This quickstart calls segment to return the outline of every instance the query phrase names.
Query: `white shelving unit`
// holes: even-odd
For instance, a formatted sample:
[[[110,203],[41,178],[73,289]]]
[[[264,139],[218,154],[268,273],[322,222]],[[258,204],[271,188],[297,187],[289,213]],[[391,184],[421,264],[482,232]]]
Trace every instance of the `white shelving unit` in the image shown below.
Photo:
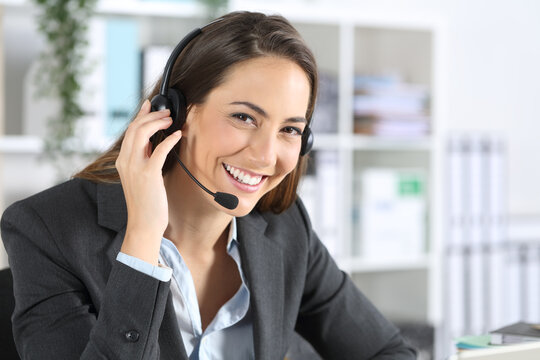
[[[444,121],[441,110],[444,106],[444,55],[444,24],[437,19],[390,18],[378,15],[331,14],[322,21],[318,9],[298,14],[293,10],[289,13],[282,13],[292,21],[302,33],[316,54],[333,54],[335,59],[324,58],[321,69],[337,73],[339,85],[338,126],[336,134],[316,134],[315,151],[335,151],[339,160],[339,209],[338,237],[343,240],[344,255],[337,257],[339,265],[353,277],[372,300],[386,313],[397,320],[424,321],[438,327],[442,320],[440,286],[441,272],[440,268],[441,210],[439,202],[442,186],[441,161],[443,146]],[[355,172],[362,166],[371,167],[420,167],[426,171],[428,191],[428,214],[426,250],[424,254],[406,259],[372,259],[354,255],[350,246],[358,240],[351,214],[357,190],[353,184]],[[353,133],[353,76],[360,72],[378,74],[395,64],[412,81],[429,86],[431,101],[430,111],[431,129],[429,136],[414,139],[402,138],[380,138]],[[327,33],[336,38],[329,41],[318,33],[314,40],[303,32],[313,26],[331,29]],[[411,300],[409,304],[400,303],[400,292],[378,291],[379,288],[396,289],[404,282],[409,286],[402,289]],[[421,50],[407,58],[407,45]],[[372,62],[360,58],[362,52],[372,54]],[[409,305],[415,307],[419,304],[426,306],[420,311],[411,311]],[[337,68],[333,68],[327,64],[337,64]],[[389,302],[387,298],[393,296],[394,300]]]
[[[441,296],[441,267],[442,209],[440,202],[443,184],[441,162],[443,151],[445,92],[445,25],[437,18],[414,18],[380,14],[358,14],[322,6],[278,4],[273,8],[260,9],[248,2],[233,1],[230,9],[257,10],[284,15],[297,27],[315,53],[321,70],[336,77],[338,85],[337,118],[336,132],[315,134],[315,152],[335,152],[338,159],[338,196],[335,200],[339,222],[336,227],[341,254],[336,261],[353,278],[379,308],[395,320],[426,322],[437,328],[442,323]],[[353,253],[353,245],[358,239],[352,214],[358,194],[354,179],[359,168],[376,165],[395,167],[421,167],[427,173],[428,217],[426,229],[426,244],[424,253],[411,258],[395,260],[368,259]],[[416,139],[398,138],[394,139],[355,134],[353,130],[353,77],[358,72],[377,74],[390,69],[400,71],[411,81],[423,84],[429,88],[431,127],[429,135]],[[119,16],[137,19],[141,29],[141,47],[152,44],[173,45],[192,28],[206,23],[203,9],[195,2],[161,3],[132,0],[99,1],[97,14],[104,17]],[[42,148],[41,139],[23,134],[0,136],[0,156],[15,157],[25,155],[27,160],[38,155]],[[25,0],[0,1],[4,8],[4,16],[11,11],[27,11],[29,15],[35,13]]]

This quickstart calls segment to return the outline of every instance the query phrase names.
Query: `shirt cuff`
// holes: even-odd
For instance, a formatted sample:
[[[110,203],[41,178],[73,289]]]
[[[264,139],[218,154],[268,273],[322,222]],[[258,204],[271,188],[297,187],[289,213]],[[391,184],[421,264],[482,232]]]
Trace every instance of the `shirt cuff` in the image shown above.
[[[171,280],[172,274],[172,269],[168,267],[160,265],[156,266],[135,257],[126,254],[120,251],[117,256],[116,260],[121,262],[126,265],[134,269],[161,281],[166,282]]]

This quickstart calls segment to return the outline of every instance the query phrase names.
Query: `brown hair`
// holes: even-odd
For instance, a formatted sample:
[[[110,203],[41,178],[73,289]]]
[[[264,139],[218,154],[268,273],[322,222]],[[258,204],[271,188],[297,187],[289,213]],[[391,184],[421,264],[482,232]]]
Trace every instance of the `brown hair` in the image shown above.
[[[226,15],[204,27],[203,32],[190,42],[176,61],[170,80],[170,86],[179,90],[184,94],[188,105],[188,112],[192,105],[204,103],[206,96],[223,82],[231,66],[243,61],[263,56],[276,56],[291,60],[303,69],[310,82],[311,92],[306,117],[310,121],[314,108],[317,93],[318,75],[314,56],[294,27],[282,16],[248,12],[234,12]],[[295,201],[297,186],[307,164],[307,156],[299,157],[297,167],[274,189],[262,197],[256,208],[263,211],[283,212]],[[97,182],[118,183],[120,181],[115,164],[124,136],[124,132],[116,141],[111,148],[75,176]],[[175,163],[174,157],[169,154],[163,167],[163,173],[169,171]],[[160,80],[149,96],[151,98],[159,93]],[[155,147],[162,137],[156,137]]]

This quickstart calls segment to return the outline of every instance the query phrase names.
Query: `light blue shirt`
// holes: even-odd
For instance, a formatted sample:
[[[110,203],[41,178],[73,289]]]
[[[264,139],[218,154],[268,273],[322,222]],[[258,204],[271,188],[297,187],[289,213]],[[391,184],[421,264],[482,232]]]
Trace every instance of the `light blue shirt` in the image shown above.
[[[197,360],[254,359],[253,329],[250,306],[250,295],[246,280],[242,271],[236,231],[236,221],[233,217],[230,228],[227,246],[227,251],[236,263],[243,283],[231,299],[221,307],[212,321],[203,332],[201,318],[194,283],[191,273],[175,245],[166,238],[162,239],[160,251],[160,261],[164,266],[155,266],[121,252],[117,255],[117,260],[140,271],[163,281],[169,281],[172,275],[171,290],[175,312],[185,348],[190,360]]]

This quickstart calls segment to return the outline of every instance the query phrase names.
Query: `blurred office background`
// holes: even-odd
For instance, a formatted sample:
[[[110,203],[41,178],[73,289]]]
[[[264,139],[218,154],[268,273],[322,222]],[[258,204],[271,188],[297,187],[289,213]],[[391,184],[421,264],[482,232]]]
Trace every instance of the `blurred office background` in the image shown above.
[[[540,322],[540,165],[536,164],[540,148],[540,2],[533,0],[428,0],[274,0],[229,0],[224,10],[253,10],[281,14],[290,19],[314,51],[321,70],[320,94],[313,125],[317,137],[310,167],[300,191],[313,219],[314,226],[342,269],[350,274],[357,284],[421,351],[420,359],[442,359],[453,352],[452,338],[467,334],[480,334],[518,320]],[[84,113],[75,130],[85,151],[103,151],[131,118],[140,98],[159,76],[171,49],[190,29],[207,23],[209,10],[196,0],[100,0],[89,26],[87,57],[91,65],[83,83],[81,102]],[[38,59],[46,43],[36,24],[39,11],[29,0],[1,0],[0,11],[0,209],[69,177],[43,155],[47,119],[54,114],[55,100],[35,98]],[[312,358],[307,346],[295,343],[290,358]],[[9,266],[6,254],[0,246],[0,268]],[[82,161],[75,163],[72,173],[83,165]]]

